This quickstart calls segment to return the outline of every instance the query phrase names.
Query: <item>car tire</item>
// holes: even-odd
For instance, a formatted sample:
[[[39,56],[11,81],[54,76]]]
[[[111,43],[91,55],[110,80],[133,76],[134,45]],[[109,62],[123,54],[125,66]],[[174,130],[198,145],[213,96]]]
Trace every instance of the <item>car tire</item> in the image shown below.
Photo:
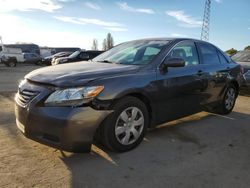
[[[8,62],[3,62],[6,67],[10,67]]]
[[[137,98],[131,96],[120,99],[113,107],[114,112],[107,117],[104,122],[101,129],[101,139],[103,144],[108,148],[113,151],[120,152],[125,152],[131,150],[140,144],[142,141],[146,132],[149,122],[149,117],[148,110],[146,106],[142,101]]]
[[[10,61],[6,64],[8,64],[8,67],[16,67],[16,62],[14,61]]]
[[[233,109],[237,98],[238,92],[236,88],[233,84],[229,84],[229,85],[226,90],[222,101],[218,106],[214,108],[213,112],[219,114],[225,115],[230,113]]]
[[[35,65],[40,65],[38,66],[42,65],[42,62],[41,61],[37,61],[36,63],[35,61]]]

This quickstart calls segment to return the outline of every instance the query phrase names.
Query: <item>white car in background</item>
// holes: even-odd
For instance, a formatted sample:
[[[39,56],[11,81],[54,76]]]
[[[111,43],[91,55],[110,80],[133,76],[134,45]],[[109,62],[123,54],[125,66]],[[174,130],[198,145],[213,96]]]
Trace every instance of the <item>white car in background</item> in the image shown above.
[[[7,66],[11,67],[15,67],[17,62],[23,62],[25,61],[24,56],[21,49],[19,48],[2,47],[2,51],[0,52],[0,56],[1,62],[2,62]]]

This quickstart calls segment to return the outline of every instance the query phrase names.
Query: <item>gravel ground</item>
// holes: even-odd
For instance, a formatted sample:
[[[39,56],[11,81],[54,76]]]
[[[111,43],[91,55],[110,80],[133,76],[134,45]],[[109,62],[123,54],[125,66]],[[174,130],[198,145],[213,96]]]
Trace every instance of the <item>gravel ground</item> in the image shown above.
[[[246,188],[250,187],[250,98],[243,96],[239,97],[234,111],[228,116],[220,116],[203,112],[162,125],[158,128],[148,132],[144,141],[139,147],[130,152],[119,154],[110,152],[104,149],[93,145],[91,153],[81,154],[76,154],[64,152],[39,144],[24,137],[17,129],[15,123],[13,102],[14,92],[18,81],[27,72],[37,67],[32,66],[20,67],[14,71],[7,68],[9,72],[3,71],[4,68],[0,66],[0,104],[2,108],[0,110],[0,187],[112,187],[188,187],[192,188],[199,187],[228,188],[233,187]],[[6,82],[5,79],[11,79]],[[6,87],[9,89],[2,89]]]

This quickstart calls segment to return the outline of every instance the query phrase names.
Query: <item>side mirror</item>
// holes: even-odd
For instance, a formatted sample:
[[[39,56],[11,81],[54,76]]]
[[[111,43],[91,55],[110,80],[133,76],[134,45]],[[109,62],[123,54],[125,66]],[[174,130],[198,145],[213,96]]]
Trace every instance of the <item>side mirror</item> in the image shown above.
[[[172,58],[168,59],[165,59],[161,65],[161,70],[166,71],[168,67],[184,67],[185,65],[185,60],[181,58]]]

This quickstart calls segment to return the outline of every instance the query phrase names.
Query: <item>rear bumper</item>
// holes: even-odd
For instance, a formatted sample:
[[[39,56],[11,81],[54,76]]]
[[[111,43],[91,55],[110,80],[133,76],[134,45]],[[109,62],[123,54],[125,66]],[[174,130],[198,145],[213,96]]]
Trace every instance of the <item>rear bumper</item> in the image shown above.
[[[60,149],[71,152],[90,152],[91,146],[96,130],[101,123],[105,118],[112,111],[99,111],[95,110],[90,107],[73,108],[65,107],[46,107],[24,108],[16,104],[15,107],[15,111],[17,126],[24,134],[27,137],[38,142]]]

